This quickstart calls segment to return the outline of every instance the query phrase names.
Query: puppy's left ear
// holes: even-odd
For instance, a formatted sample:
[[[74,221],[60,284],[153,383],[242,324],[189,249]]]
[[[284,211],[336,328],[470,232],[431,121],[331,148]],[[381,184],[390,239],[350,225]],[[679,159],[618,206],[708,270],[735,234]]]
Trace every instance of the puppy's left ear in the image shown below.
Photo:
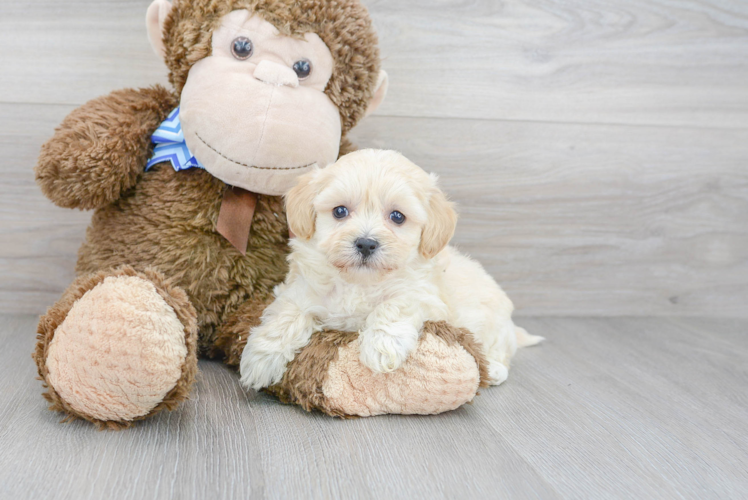
[[[314,235],[316,214],[313,203],[317,193],[315,181],[320,169],[316,168],[314,170],[300,177],[297,184],[286,194],[286,211],[289,228],[295,236],[304,240],[308,240]]]
[[[430,259],[437,255],[450,241],[456,229],[457,218],[457,214],[454,208],[454,204],[448,200],[443,192],[437,187],[436,183],[437,177],[432,174],[431,176],[433,183],[427,211],[428,215],[428,219],[422,231],[421,240],[419,248],[420,253],[426,258]]]

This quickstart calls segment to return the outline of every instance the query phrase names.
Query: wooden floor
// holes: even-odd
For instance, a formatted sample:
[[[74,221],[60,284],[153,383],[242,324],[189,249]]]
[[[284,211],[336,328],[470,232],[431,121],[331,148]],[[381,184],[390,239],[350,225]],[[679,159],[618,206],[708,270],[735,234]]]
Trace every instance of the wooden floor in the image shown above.
[[[235,374],[217,362],[201,362],[201,376],[190,400],[179,409],[122,432],[98,432],[87,423],[58,424],[59,415],[46,410],[29,356],[33,346],[34,316],[0,316],[0,468],[0,498],[16,499],[269,498],[514,498],[747,498],[748,486],[748,320],[617,318],[613,319],[523,318],[520,323],[532,332],[549,338],[546,344],[519,352],[507,383],[483,391],[472,404],[447,414],[425,417],[384,416],[346,421],[308,413],[265,396],[241,391]]]

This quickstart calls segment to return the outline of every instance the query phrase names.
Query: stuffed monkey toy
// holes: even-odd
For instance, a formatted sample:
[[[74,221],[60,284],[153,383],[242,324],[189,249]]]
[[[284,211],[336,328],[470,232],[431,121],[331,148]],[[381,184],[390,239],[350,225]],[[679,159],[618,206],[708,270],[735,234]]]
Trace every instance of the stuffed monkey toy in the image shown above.
[[[61,207],[95,210],[76,264],[77,278],[40,320],[35,358],[51,409],[116,430],[184,402],[196,377],[198,356],[217,358],[237,367],[248,336],[287,270],[288,230],[282,196],[299,176],[315,165],[325,166],[353,149],[346,136],[351,128],[380,104],[387,89],[387,76],[380,68],[377,39],[367,12],[357,0],[174,0],[155,0],[145,15],[151,44],[168,67],[172,91],[161,86],[117,91],[87,103],[71,113],[42,148],[35,171],[38,184],[49,199]],[[359,362],[355,332],[322,331],[288,363],[283,381],[267,390],[285,401],[338,416],[362,416],[389,413],[436,413],[452,409],[472,399],[486,378],[485,362],[471,334],[442,323],[426,323],[419,348],[400,370],[389,374],[373,374]]]

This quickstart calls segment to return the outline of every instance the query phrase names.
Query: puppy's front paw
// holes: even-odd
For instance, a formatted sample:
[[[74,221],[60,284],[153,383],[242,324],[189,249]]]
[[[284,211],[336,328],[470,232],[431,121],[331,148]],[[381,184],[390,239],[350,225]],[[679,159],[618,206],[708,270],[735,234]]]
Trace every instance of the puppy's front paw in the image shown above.
[[[288,360],[283,353],[257,349],[256,343],[251,342],[252,336],[247,344],[243,352],[240,367],[240,382],[244,387],[258,390],[280,382],[285,372]]]
[[[506,381],[508,377],[508,370],[506,366],[500,362],[496,361],[490,361],[488,368],[489,383],[492,385],[499,385]]]
[[[386,325],[379,325],[367,329],[360,334],[360,361],[374,372],[387,373],[396,370],[416,348],[419,334],[418,330],[409,323],[399,322]]]

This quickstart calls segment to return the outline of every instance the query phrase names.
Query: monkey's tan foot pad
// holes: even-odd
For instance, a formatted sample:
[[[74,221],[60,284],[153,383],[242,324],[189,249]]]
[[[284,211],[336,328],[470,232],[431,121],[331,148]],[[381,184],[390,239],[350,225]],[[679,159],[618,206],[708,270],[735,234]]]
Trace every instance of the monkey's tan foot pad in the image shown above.
[[[105,427],[121,428],[166,408],[171,409],[187,397],[197,369],[196,344],[197,332],[195,312],[183,290],[169,284],[160,273],[150,270],[140,273],[128,266],[111,272],[104,272],[79,278],[69,288],[58,303],[50,309],[40,321],[37,347],[34,355],[40,374],[48,389],[45,397],[51,402],[50,409],[64,411],[72,418],[80,417]]]
[[[472,400],[480,387],[488,386],[487,363],[471,333],[451,326],[444,322],[424,324],[423,333],[418,348],[398,370],[387,374],[376,374],[360,363],[356,334],[330,331],[316,334],[309,345],[290,363],[281,383],[268,389],[283,401],[298,404],[308,410],[317,409],[334,416],[371,416],[389,413],[400,414],[435,414],[455,409]]]

